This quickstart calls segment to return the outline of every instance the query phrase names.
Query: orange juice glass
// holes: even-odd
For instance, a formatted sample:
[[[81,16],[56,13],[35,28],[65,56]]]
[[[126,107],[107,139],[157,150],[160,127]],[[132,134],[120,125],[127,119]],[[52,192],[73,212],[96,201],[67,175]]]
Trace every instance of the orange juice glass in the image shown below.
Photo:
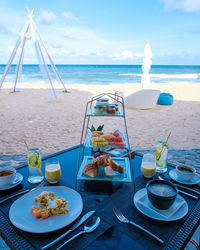
[[[153,177],[155,175],[156,171],[156,160],[154,155],[150,154],[144,154],[143,156],[141,168],[141,171],[144,177],[149,178]]]

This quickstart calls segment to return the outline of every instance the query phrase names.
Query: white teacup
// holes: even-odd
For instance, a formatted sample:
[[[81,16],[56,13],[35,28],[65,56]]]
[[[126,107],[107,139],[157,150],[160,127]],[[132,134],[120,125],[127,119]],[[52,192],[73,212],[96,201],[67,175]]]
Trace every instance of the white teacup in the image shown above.
[[[15,178],[16,174],[16,169],[11,167],[1,167],[0,170],[0,184],[1,186],[5,185],[12,184]]]
[[[176,170],[178,177],[184,181],[187,181],[192,180],[196,173],[196,169],[194,167],[183,165],[178,165],[177,167],[176,165]]]

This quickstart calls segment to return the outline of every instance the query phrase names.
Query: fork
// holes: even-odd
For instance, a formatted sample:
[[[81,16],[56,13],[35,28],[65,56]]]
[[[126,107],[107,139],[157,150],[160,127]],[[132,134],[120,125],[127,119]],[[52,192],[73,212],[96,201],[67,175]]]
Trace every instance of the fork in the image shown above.
[[[123,223],[131,224],[133,226],[139,229],[144,232],[151,237],[157,241],[163,246],[164,246],[164,241],[159,238],[155,235],[146,229],[141,226],[137,224],[132,221],[128,220],[121,212],[119,209],[115,208],[113,208],[113,211],[116,216],[120,222],[121,221]]]
[[[15,193],[11,195],[10,196],[5,198],[1,200],[0,199],[0,204],[1,204],[15,197],[25,193],[30,192],[36,189],[45,185],[45,181],[42,181],[40,184],[33,188],[29,188],[25,190],[20,191],[22,192]]]

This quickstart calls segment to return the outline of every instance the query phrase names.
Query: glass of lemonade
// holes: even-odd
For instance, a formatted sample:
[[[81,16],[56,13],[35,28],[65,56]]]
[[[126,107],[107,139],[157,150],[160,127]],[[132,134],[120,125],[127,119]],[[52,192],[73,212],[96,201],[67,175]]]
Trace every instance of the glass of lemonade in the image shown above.
[[[58,182],[61,176],[61,169],[60,165],[59,160],[55,159],[48,159],[45,164],[45,177],[48,182],[52,184],[54,184]]]
[[[157,172],[159,173],[163,173],[167,172],[167,163],[168,147],[168,143],[164,141],[157,141],[155,149],[156,164]]]
[[[41,168],[41,161],[42,163],[41,154],[41,148],[37,147],[32,147],[34,148],[30,148],[27,152],[27,157],[29,173],[28,180],[29,183],[33,183],[33,184],[41,182],[43,180],[43,176]]]
[[[144,176],[144,177],[149,178],[153,177],[155,175],[156,171],[156,160],[154,155],[152,154],[146,153],[148,154],[144,154],[143,156],[141,168],[141,171]]]

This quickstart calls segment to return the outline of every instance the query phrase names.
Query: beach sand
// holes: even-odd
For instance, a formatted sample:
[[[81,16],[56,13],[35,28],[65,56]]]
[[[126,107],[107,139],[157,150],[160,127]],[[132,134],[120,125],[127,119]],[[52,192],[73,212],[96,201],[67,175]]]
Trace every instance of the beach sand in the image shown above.
[[[9,94],[10,88],[10,83],[4,83],[3,87],[0,91],[0,154],[25,154],[26,150],[23,140],[24,138],[30,146],[38,145],[42,147],[42,153],[53,153],[76,145],[80,143],[81,132],[84,116],[86,104],[94,95],[105,92],[123,91],[130,89],[141,89],[141,84],[105,85],[66,85],[72,93],[60,93],[60,99],[49,101],[47,97],[47,92],[43,85],[25,83],[20,85],[21,91],[13,94]],[[126,109],[126,116],[129,136],[132,147],[139,148],[154,147],[157,139],[166,138],[171,130],[171,136],[169,142],[170,147],[177,149],[184,149],[199,148],[200,130],[200,83],[191,83],[179,84],[171,83],[169,84],[152,84],[152,88],[161,90],[161,92],[168,92],[174,95],[174,104],[171,106],[164,106],[158,105],[152,109],[146,110]],[[106,131],[113,131],[117,129],[123,132],[125,131],[123,120],[122,118],[110,118],[97,117],[91,118],[90,125],[98,126],[104,124]]]

